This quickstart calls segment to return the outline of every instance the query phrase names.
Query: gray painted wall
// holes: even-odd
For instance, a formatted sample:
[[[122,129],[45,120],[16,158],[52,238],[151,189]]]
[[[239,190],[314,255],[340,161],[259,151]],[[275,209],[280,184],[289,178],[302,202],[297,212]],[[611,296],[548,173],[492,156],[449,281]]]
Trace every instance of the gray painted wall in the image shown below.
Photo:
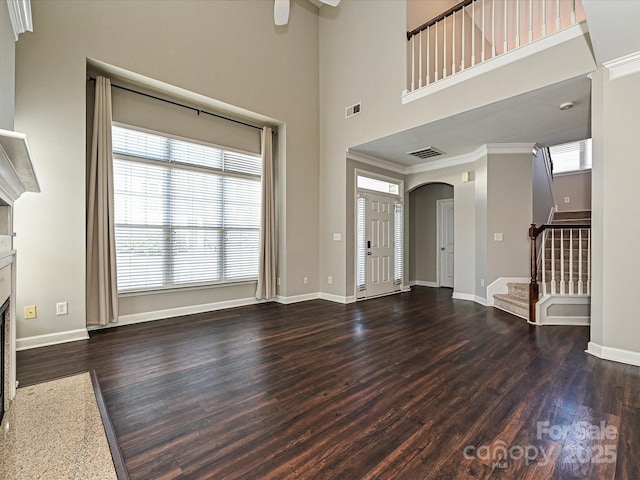
[[[550,211],[555,205],[553,182],[544,160],[542,150],[538,151],[532,162],[533,180],[533,222],[537,225],[548,223]]]
[[[24,195],[15,207],[16,248],[20,251],[18,264],[17,333],[20,338],[82,329],[85,325],[85,274],[86,78],[87,60],[137,75],[140,79],[158,86],[188,93],[194,98],[279,125],[277,166],[278,206],[279,296],[295,296],[319,291],[318,229],[319,83],[317,8],[305,0],[293,0],[289,25],[279,30],[273,26],[273,3],[260,0],[156,2],[134,1],[121,2],[32,1],[34,32],[21,37],[16,50],[16,128],[27,133],[42,193]],[[194,289],[189,304],[210,303],[253,296],[250,285],[231,295],[227,287],[207,293]],[[184,303],[173,295],[157,296],[153,309]],[[25,321],[22,316],[23,305],[38,305],[38,319]],[[55,316],[55,302],[68,301],[69,315]],[[148,309],[132,299],[128,312]]]
[[[436,183],[421,186],[409,193],[409,256],[410,260],[409,267],[409,281],[416,281],[437,283],[437,200],[454,198],[454,189],[451,185]]]
[[[567,174],[558,174],[554,175],[553,188],[558,205],[558,211],[570,211],[591,210],[592,197],[591,193],[592,189],[592,179],[591,171],[578,172]],[[564,202],[565,197],[569,197],[569,203]]]
[[[6,2],[0,3],[0,129],[10,130],[14,130],[14,110],[15,88],[15,41],[12,27]]]

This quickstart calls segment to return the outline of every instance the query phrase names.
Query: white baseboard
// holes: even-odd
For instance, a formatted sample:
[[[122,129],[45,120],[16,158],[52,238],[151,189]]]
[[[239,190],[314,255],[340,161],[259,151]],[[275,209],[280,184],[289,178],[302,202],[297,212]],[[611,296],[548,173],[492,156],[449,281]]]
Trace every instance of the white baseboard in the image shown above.
[[[67,331],[21,338],[16,338],[16,351],[24,350],[46,346],[64,343],[81,340],[85,340],[89,338],[89,336],[86,328]]]
[[[118,323],[102,326],[96,326],[88,327],[92,330],[133,324],[181,316],[207,312],[260,303],[264,303],[265,301],[251,297],[226,301],[167,309],[119,316]]]
[[[471,294],[464,293],[458,292],[453,292],[452,297],[454,299],[470,301],[474,301],[475,303],[475,295]]]
[[[347,304],[356,302],[356,295],[350,296],[342,296],[321,292],[320,293],[318,298],[342,304]]]
[[[278,296],[276,297],[275,301],[282,304],[291,304],[305,301],[312,300],[320,298],[320,294],[317,292],[314,293],[297,295],[288,297]]]
[[[474,295],[474,301],[479,304],[485,306],[489,306],[488,303],[487,299],[476,295],[475,297]]]
[[[543,325],[546,326],[548,325],[553,326],[590,326],[590,317],[586,316],[564,316],[560,317],[548,316],[544,321]]]
[[[411,286],[409,285],[403,285],[400,292],[407,293],[411,291]]]
[[[421,286],[435,288],[439,287],[439,285],[435,282],[429,281],[413,280],[415,281],[410,281],[409,284],[411,286]]]
[[[636,352],[612,347],[606,347],[589,341],[586,352],[599,358],[636,366],[640,366],[640,352]]]

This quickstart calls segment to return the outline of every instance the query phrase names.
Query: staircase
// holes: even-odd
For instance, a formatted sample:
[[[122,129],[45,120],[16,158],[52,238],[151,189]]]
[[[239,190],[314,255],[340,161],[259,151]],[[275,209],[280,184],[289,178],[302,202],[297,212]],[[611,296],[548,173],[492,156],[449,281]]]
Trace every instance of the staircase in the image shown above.
[[[515,283],[511,282],[507,283],[508,293],[504,294],[494,294],[494,307],[500,309],[527,320],[529,319],[529,283]]]
[[[590,235],[583,229],[562,229],[558,230],[548,229],[543,236],[544,246],[538,270],[539,298],[539,306],[543,307],[543,316],[547,319],[547,312],[553,304],[562,304],[564,311],[569,312],[569,324],[583,324],[589,316],[590,292]],[[493,303],[495,307],[522,318],[529,320],[529,283],[512,283],[507,283],[507,293],[498,293],[493,295]],[[555,212],[551,225],[589,225],[591,221],[591,211],[576,211],[574,212]],[[538,318],[536,323],[540,323]]]

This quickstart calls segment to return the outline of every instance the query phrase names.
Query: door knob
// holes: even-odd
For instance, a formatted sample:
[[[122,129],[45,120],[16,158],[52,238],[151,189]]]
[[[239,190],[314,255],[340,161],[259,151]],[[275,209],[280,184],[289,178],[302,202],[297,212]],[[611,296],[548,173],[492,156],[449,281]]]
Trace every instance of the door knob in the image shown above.
[[[367,252],[368,257],[369,256],[372,255],[372,252]]]
[[[440,250],[444,251],[445,249],[445,247],[441,247]]]

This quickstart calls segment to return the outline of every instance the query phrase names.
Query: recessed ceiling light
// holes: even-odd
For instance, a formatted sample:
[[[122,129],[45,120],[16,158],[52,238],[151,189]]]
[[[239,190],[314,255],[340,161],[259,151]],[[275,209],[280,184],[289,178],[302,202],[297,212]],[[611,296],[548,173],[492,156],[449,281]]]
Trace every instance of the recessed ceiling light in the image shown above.
[[[570,101],[562,103],[559,107],[561,111],[562,110],[566,110],[571,109],[574,105],[574,103]]]

